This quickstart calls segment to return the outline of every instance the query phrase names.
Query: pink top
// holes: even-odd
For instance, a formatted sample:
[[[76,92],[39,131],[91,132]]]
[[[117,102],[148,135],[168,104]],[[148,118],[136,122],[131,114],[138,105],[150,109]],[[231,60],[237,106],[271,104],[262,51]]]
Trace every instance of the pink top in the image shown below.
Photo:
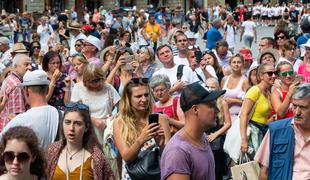
[[[302,134],[298,128],[294,123],[294,120],[292,120],[292,126],[294,130],[295,134],[295,142],[294,153],[293,172],[293,176],[292,180],[310,179],[310,137],[305,141],[302,135]],[[268,168],[269,166],[269,135],[270,137],[269,131],[268,131],[265,136],[257,153],[254,159],[258,162],[264,166]]]
[[[87,59],[90,64],[95,64],[99,66],[99,68],[101,68],[103,64],[102,63],[100,59],[96,57],[92,57],[92,58]]]
[[[302,65],[301,63],[298,69],[298,72],[297,73],[301,75],[303,75],[303,79],[305,83],[306,82],[310,83],[310,71],[307,70],[307,65],[306,63],[302,63]]]
[[[223,90],[226,90],[226,92],[224,96],[224,98],[236,98],[242,100],[245,93],[242,89],[242,87],[243,81],[246,79],[243,75],[240,79],[239,82],[235,88],[231,89],[227,88],[227,85],[230,79],[231,75],[229,75],[226,80],[223,87]],[[229,107],[229,111],[231,116],[232,122],[235,120],[239,113],[241,109],[241,105],[237,105],[235,104]]]

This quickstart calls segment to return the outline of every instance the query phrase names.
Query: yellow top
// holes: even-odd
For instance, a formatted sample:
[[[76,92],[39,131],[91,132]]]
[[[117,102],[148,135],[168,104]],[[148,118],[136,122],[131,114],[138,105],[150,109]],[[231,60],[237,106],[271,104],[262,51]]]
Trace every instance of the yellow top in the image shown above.
[[[252,86],[247,92],[245,96],[245,98],[252,100],[254,103],[255,105],[256,101],[258,101],[252,117],[251,120],[262,124],[266,124],[271,114],[272,110],[272,108],[269,99],[262,93],[261,92],[258,86]]]
[[[145,32],[149,34],[153,33],[152,37],[152,41],[155,42],[157,42],[159,35],[160,37],[161,31],[161,26],[159,24],[155,23],[155,25],[153,25],[149,23],[147,23],[145,30],[147,31]]]
[[[83,169],[83,175],[82,179],[85,180],[93,180],[94,176],[93,171],[91,167],[91,157],[90,157],[84,162]],[[54,174],[52,178],[54,180],[62,180],[66,179],[66,173],[57,165],[56,169],[55,170]],[[79,180],[80,176],[80,170],[81,166],[79,166],[73,171],[69,173],[69,179],[75,180]]]

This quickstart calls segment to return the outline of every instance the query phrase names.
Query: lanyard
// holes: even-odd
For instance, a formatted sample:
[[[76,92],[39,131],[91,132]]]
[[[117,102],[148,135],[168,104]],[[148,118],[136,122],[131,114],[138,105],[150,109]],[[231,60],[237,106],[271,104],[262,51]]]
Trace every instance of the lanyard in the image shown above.
[[[85,153],[85,149],[83,149],[83,154],[82,163],[80,169],[80,176],[79,180],[82,180],[83,176],[83,169],[84,161]],[[66,152],[66,167],[67,165],[66,174],[66,180],[70,180],[69,175],[69,170],[67,158],[68,150]]]

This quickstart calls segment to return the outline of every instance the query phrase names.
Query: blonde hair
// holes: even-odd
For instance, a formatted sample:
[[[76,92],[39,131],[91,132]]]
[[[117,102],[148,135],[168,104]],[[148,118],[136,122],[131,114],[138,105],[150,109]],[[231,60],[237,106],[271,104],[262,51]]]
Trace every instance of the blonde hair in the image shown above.
[[[128,146],[130,146],[135,143],[135,141],[142,129],[138,126],[140,125],[138,121],[135,116],[135,112],[136,110],[132,107],[131,100],[132,92],[132,88],[142,86],[147,86],[150,94],[150,89],[148,85],[144,83],[135,83],[131,81],[129,81],[125,86],[123,90],[122,96],[120,102],[120,114],[119,123],[121,131],[121,135],[122,137],[125,141]],[[145,117],[146,117],[150,114],[152,110],[152,106],[151,97],[150,98],[148,108],[145,112]]]
[[[94,79],[95,78],[100,78],[104,79],[104,74],[101,68],[99,68],[99,66],[95,64],[88,64],[85,68],[83,72],[83,82],[84,86],[87,86],[88,82]]]
[[[89,63],[85,57],[84,55],[75,55],[77,56],[73,56],[72,61],[73,63],[74,60],[78,60],[80,62],[84,64],[88,64]]]

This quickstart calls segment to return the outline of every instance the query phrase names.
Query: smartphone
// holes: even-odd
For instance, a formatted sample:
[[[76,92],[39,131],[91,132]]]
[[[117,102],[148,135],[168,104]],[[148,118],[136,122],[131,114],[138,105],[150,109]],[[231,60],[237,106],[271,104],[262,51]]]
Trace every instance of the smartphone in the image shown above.
[[[195,51],[196,62],[199,63],[201,62],[202,56],[202,52],[200,51]]]
[[[300,83],[304,82],[303,81],[303,76],[301,75],[297,75],[294,77],[296,78],[294,79]]]
[[[149,124],[155,123],[158,124],[159,116],[159,114],[150,114],[149,117]]]
[[[128,55],[130,56],[125,56],[121,58],[127,63],[121,67],[123,70],[134,70],[135,69],[131,63],[133,60],[134,62],[135,56],[133,55]]]

